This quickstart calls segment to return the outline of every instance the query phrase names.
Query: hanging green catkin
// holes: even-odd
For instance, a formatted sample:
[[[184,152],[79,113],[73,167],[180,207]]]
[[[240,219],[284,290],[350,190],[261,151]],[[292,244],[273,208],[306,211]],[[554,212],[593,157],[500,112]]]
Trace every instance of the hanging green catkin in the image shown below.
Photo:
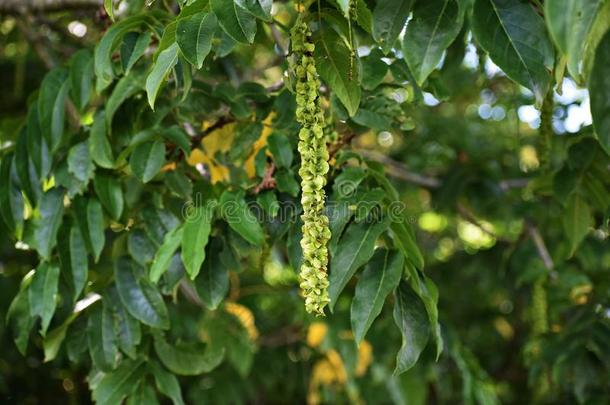
[[[296,119],[301,125],[298,148],[301,158],[301,166],[299,170],[301,181],[303,213],[301,217],[303,222],[301,245],[303,252],[303,261],[300,272],[300,286],[304,296],[306,312],[324,315],[324,307],[329,303],[328,288],[329,283],[327,274],[328,262],[327,244],[331,236],[328,218],[325,214],[325,193],[326,175],[329,169],[328,156],[323,128],[324,124],[324,116],[321,106],[319,94],[320,85],[313,57],[314,45],[311,40],[311,33],[306,23],[300,17],[291,32],[292,51],[294,55],[294,72],[296,76],[295,90],[296,94]]]

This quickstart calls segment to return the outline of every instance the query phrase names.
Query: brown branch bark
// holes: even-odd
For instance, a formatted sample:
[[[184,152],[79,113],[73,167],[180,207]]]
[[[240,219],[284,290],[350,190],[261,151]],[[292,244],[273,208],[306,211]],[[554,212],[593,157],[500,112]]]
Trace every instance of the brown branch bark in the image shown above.
[[[88,9],[102,7],[103,0],[0,0],[0,14],[16,14],[35,13],[60,11],[74,9]]]

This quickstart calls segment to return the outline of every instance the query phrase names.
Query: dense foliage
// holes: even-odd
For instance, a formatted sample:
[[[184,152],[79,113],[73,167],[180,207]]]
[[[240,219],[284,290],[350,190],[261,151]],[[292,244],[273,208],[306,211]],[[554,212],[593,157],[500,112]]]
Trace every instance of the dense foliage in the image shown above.
[[[0,67],[2,79],[0,142],[0,305],[7,321],[1,330],[0,394],[14,403],[86,402],[117,403],[370,403],[607,403],[610,393],[610,255],[608,245],[610,196],[610,0],[314,0],[292,1],[252,0],[107,0],[92,10],[86,1],[63,8],[44,10],[0,6]]]

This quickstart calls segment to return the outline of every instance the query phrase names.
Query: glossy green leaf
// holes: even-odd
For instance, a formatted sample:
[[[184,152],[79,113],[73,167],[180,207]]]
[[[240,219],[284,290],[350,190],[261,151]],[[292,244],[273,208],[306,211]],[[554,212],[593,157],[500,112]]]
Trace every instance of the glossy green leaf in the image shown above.
[[[100,201],[104,207],[110,214],[113,219],[119,220],[123,211],[124,203],[123,193],[120,182],[117,178],[112,175],[102,172],[98,172],[94,178],[94,189]]]
[[[412,229],[411,229],[409,224],[400,220],[391,223],[390,227],[393,233],[396,245],[403,254],[407,260],[421,270],[424,268],[424,260],[420,250],[415,240]]]
[[[361,95],[360,82],[360,63],[357,57],[353,58],[350,50],[343,39],[333,31],[327,30],[323,34],[318,36],[315,42],[315,52],[314,54],[316,66],[321,78],[334,90],[334,92],[346,109],[350,117],[355,114],[359,107]]]
[[[423,302],[427,312],[430,326],[430,331],[435,342],[436,348],[436,359],[438,359],[444,348],[444,343],[442,338],[440,325],[438,321],[438,289],[432,280],[425,276],[418,274],[416,270],[407,263],[408,271],[410,275],[408,281],[411,287]]]
[[[244,198],[244,192],[237,192],[225,191],[222,195],[220,201],[221,214],[224,220],[228,223],[231,228],[243,237],[247,241],[257,246],[262,246],[265,237],[263,229],[257,219],[250,210]]]
[[[57,234],[63,218],[64,208],[64,190],[57,188],[52,188],[42,195],[39,205],[40,217],[36,226],[35,236],[36,242],[36,247],[42,258],[49,259],[57,241]]]
[[[121,46],[121,63],[126,76],[128,75],[135,64],[144,54],[149,46],[151,41],[151,35],[149,32],[139,33],[131,32],[126,35],[123,43]]]
[[[562,219],[563,227],[569,242],[569,257],[571,257],[589,232],[590,227],[592,223],[592,217],[591,210],[587,202],[578,193],[574,193],[570,198],[567,203]]]
[[[22,279],[18,292],[11,302],[6,315],[6,323],[11,329],[13,339],[17,348],[22,355],[26,355],[30,332],[34,325],[35,319],[31,314],[29,300],[29,287],[33,278],[31,272]]]
[[[13,154],[7,154],[2,159],[0,163],[0,213],[7,227],[19,237],[21,234],[23,223],[24,201],[20,190],[18,186],[18,178]]]
[[[148,365],[151,372],[154,378],[157,389],[162,393],[171,399],[174,405],[183,405],[184,401],[182,397],[182,394],[178,380],[175,375],[164,369],[160,364],[155,361],[150,361]]]
[[[59,276],[60,270],[58,266],[43,261],[38,267],[35,272],[28,290],[28,294],[30,313],[32,317],[40,316],[41,322],[40,334],[44,337],[56,308],[56,301],[58,289]]]
[[[567,68],[573,78],[579,83],[583,83],[584,76],[582,59],[588,42],[588,36],[598,11],[603,4],[602,0],[548,0],[544,2],[544,14],[550,34],[561,53],[567,57]]]
[[[137,145],[133,151],[130,160],[130,166],[134,174],[144,183],[146,183],[153,179],[163,166],[165,163],[165,144],[159,140],[154,142],[147,142]]]
[[[182,242],[183,232],[183,227],[181,226],[166,234],[162,245],[160,246],[155,255],[150,270],[149,277],[152,282],[156,283],[167,270],[174,254]]]
[[[93,80],[94,71],[93,70],[93,54],[87,49],[82,49],[74,54],[70,61],[70,70],[69,74],[70,84],[70,95],[72,100],[78,109],[82,111],[88,104],[92,96]]]
[[[32,206],[36,204],[42,192],[41,182],[38,176],[36,168],[29,156],[26,131],[22,130],[17,137],[14,155],[14,164],[17,177],[22,190]]]
[[[121,105],[128,99],[144,88],[144,81],[143,76],[134,72],[126,76],[125,76],[118,81],[106,103],[105,115],[107,131],[110,132],[112,127],[112,122],[114,115]]]
[[[395,295],[394,320],[402,335],[402,345],[396,357],[396,367],[393,374],[400,374],[410,369],[417,361],[421,353],[424,349],[427,343],[429,335],[429,327],[427,314],[424,305],[410,287],[407,282],[402,281],[396,290]]]
[[[330,265],[329,287],[330,307],[333,310],[339,296],[348,282],[359,268],[369,261],[373,255],[376,241],[380,234],[387,229],[388,225],[387,221],[375,222],[366,222],[354,223],[348,226],[338,244],[335,255],[331,258]]]
[[[37,104],[30,105],[27,118],[27,146],[28,154],[35,166],[40,179],[46,178],[50,170],[52,161],[47,142],[43,136],[40,126]]]
[[[225,349],[193,342],[179,342],[175,344],[169,344],[160,336],[155,336],[154,343],[155,351],[163,364],[172,372],[179,375],[198,375],[204,373],[210,372],[220,364],[224,358]]]
[[[526,2],[507,0],[476,0],[473,9],[472,28],[478,42],[496,64],[513,80],[534,92],[537,102],[541,104],[549,88],[551,79],[550,69],[553,65],[554,59],[553,47],[547,35],[543,19],[536,13],[530,4]]]
[[[103,6],[104,4],[104,10],[105,10],[107,15],[109,16],[112,21],[114,21],[114,13],[113,0],[104,0]]]
[[[423,2],[416,2],[413,11],[413,16],[408,25],[403,39],[402,46],[405,59],[418,84],[421,85],[440,62],[445,51],[455,39],[462,28],[463,14],[459,9],[458,0],[430,0]]]
[[[184,57],[192,64],[199,69],[202,67],[204,60],[211,50],[212,41],[217,25],[217,21],[216,16],[212,13],[200,12],[189,17],[178,20],[176,32],[176,40]]]
[[[105,243],[104,224],[102,206],[98,200],[94,199],[89,199],[86,209],[87,232],[89,244],[92,249],[92,253],[96,262],[99,260],[102,251]]]
[[[117,289],[122,302],[125,306],[130,314],[141,322],[155,328],[165,329],[169,328],[169,319],[167,309],[161,295],[155,286],[146,278],[144,278],[137,267],[138,265],[126,257],[121,257],[115,262],[114,271]]]
[[[137,354],[137,347],[142,339],[142,335],[140,323],[130,315],[125,307],[122,303],[116,289],[113,288],[108,291],[109,307],[111,310],[114,318],[117,334],[117,344],[120,350],[132,358],[136,358]]]
[[[373,38],[379,43],[386,54],[391,50],[405,25],[413,4],[413,0],[386,0],[378,2],[373,10],[372,23],[372,30]]]
[[[64,340],[65,340],[66,334],[70,325],[76,317],[77,313],[73,313],[59,326],[51,331],[44,337],[43,342],[44,358],[44,362],[48,362],[55,359]]]
[[[271,13],[272,9],[272,0],[235,0],[236,4],[256,17],[263,20],[267,21],[271,21],[272,19]]]
[[[222,250],[222,244],[220,239],[214,239],[210,245],[207,259],[204,262],[199,275],[195,280],[195,283],[198,294],[206,307],[211,310],[216,310],[229,291],[229,269],[226,267],[218,253]]]
[[[90,152],[89,141],[83,141],[73,146],[69,151],[67,160],[68,166],[68,171],[78,180],[83,183],[87,184],[94,174],[95,167]]]
[[[128,233],[127,242],[127,249],[132,258],[138,263],[143,266],[147,266],[149,262],[151,262],[157,250],[157,246],[149,237],[143,229],[135,229]]]
[[[388,71],[389,67],[387,63],[382,60],[383,54],[381,50],[377,48],[374,48],[369,55],[361,58],[362,70],[362,87],[367,90],[373,90],[382,83]]]
[[[236,41],[244,43],[252,43],[256,33],[257,26],[255,17],[249,12],[238,4],[238,1],[210,0],[210,5],[213,12],[216,16],[219,24],[226,34]]]
[[[279,133],[272,133],[267,139],[267,143],[269,150],[273,156],[275,164],[280,167],[290,168],[293,160],[293,153],[292,146],[287,136],[283,134]]]
[[[69,255],[69,260],[68,267],[70,271],[70,278],[74,292],[73,300],[75,301],[79,297],[85,286],[87,281],[88,267],[87,252],[84,238],[79,227],[74,225],[70,228],[68,237]]]
[[[67,70],[60,68],[55,68],[48,73],[43,80],[40,89],[37,108],[39,116],[40,127],[43,135],[51,151],[56,151],[62,140],[65,123],[65,104],[70,84]]]
[[[209,238],[213,216],[214,208],[212,204],[207,204],[203,206],[197,206],[193,208],[185,219],[183,228],[181,246],[182,246],[181,255],[186,271],[190,278],[193,279],[198,275],[206,256],[205,249]]]
[[[90,357],[94,365],[101,370],[107,372],[113,370],[116,366],[116,358],[118,351],[116,334],[114,327],[113,315],[108,304],[101,302],[94,305],[89,314],[87,329],[87,339]]]
[[[404,264],[404,260],[401,254],[383,248],[375,251],[374,255],[367,264],[358,281],[351,307],[351,324],[355,339],[358,344],[363,340],[368,330],[377,316],[381,313],[382,308],[389,293],[394,290],[400,281]]]
[[[104,111],[100,113],[96,114],[95,118],[90,130],[90,136],[89,140],[90,154],[93,161],[100,167],[108,169],[114,168],[114,161],[113,152],[107,134],[107,125]]]
[[[137,388],[139,383],[143,378],[147,370],[146,362],[142,359],[133,360],[127,359],[123,359],[117,369],[106,374],[102,378],[92,391],[92,398],[97,405],[115,405],[119,404]]]
[[[589,86],[591,109],[591,113],[596,135],[601,145],[608,155],[610,155],[610,78],[610,32],[603,37],[598,46],[593,67],[590,75]]]
[[[177,43],[174,43],[159,54],[151,70],[146,79],[145,87],[149,104],[154,111],[155,103],[160,87],[176,64],[178,60],[178,54],[179,48]]]

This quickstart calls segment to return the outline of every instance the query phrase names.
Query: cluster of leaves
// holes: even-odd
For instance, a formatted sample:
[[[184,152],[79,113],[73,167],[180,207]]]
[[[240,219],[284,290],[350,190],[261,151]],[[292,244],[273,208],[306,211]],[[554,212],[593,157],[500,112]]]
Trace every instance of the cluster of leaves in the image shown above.
[[[556,0],[539,2],[492,0],[269,1],[183,0],[173,5],[105,2],[106,13],[115,20],[90,49],[76,51],[67,63],[50,71],[30,99],[28,112],[14,139],[2,146],[0,166],[0,229],[22,248],[36,252],[35,270],[27,269],[7,314],[16,346],[25,354],[35,328],[47,361],[66,361],[86,367],[93,400],[100,403],[154,403],[158,392],[178,403],[184,402],[178,376],[208,376],[210,384],[189,383],[188,400],[213,403],[238,402],[266,393],[285,400],[277,380],[251,376],[279,366],[268,353],[275,340],[258,334],[257,326],[269,331],[287,322],[299,329],[313,321],[304,312],[296,275],[302,261],[297,146],[293,75],[286,60],[288,31],[299,12],[307,12],[315,43],[314,60],[323,85],[331,162],[328,180],[330,329],[294,359],[305,361],[315,353],[325,359],[312,368],[310,389],[323,390],[324,398],[376,399],[381,389],[399,403],[405,395],[427,401],[417,384],[425,378],[434,385],[439,402],[455,400],[454,378],[442,379],[457,368],[465,403],[496,403],[502,392],[475,356],[499,340],[480,324],[488,302],[499,303],[510,288],[500,274],[478,274],[503,262],[508,271],[516,301],[530,302],[529,287],[535,283],[548,293],[537,314],[552,325],[522,339],[533,397],[551,400],[574,398],[584,402],[607,395],[610,358],[607,279],[601,271],[610,267],[604,251],[610,201],[608,177],[610,120],[606,105],[610,90],[606,75],[610,63],[609,2]],[[492,132],[466,122],[459,97],[472,101],[472,84],[488,79],[461,66],[466,48],[477,45],[515,83],[528,89],[543,112],[540,138],[535,143],[549,158],[523,191],[499,205],[497,180],[522,174],[512,156],[515,140],[489,141]],[[385,165],[349,149],[348,140],[415,129],[420,132],[393,152],[411,167],[444,174],[446,179],[420,182],[437,212],[463,215],[477,230],[491,234],[491,244],[465,239],[464,253],[494,246],[470,259],[467,254],[435,250],[430,235],[421,238],[421,251],[404,204],[415,200],[388,180]],[[567,76],[590,89],[594,128],[565,139],[551,136],[552,88]],[[422,102],[433,94],[440,100],[454,100],[457,111],[430,111]],[[262,281],[284,291],[278,299],[271,292],[252,299],[245,292]],[[535,316],[521,306],[510,323],[534,330]],[[377,350],[371,379],[364,379],[367,336]],[[493,231],[464,208],[464,197],[480,216],[495,219]],[[420,357],[432,368],[446,346],[435,376],[424,377]],[[493,322],[500,335],[515,332],[500,315]],[[261,326],[253,323],[270,310],[278,316]],[[531,221],[535,220],[551,250],[549,264],[546,248]],[[442,335],[437,304],[446,311]],[[457,233],[470,229],[456,215]],[[478,333],[480,347],[464,347]],[[518,87],[500,77],[500,89]],[[295,382],[307,370],[289,371]],[[505,399],[520,401],[519,392],[511,391]],[[385,336],[396,342],[391,354]],[[242,381],[240,388],[219,381]],[[425,275],[423,250],[430,261]],[[563,229],[552,228],[560,215]]]

